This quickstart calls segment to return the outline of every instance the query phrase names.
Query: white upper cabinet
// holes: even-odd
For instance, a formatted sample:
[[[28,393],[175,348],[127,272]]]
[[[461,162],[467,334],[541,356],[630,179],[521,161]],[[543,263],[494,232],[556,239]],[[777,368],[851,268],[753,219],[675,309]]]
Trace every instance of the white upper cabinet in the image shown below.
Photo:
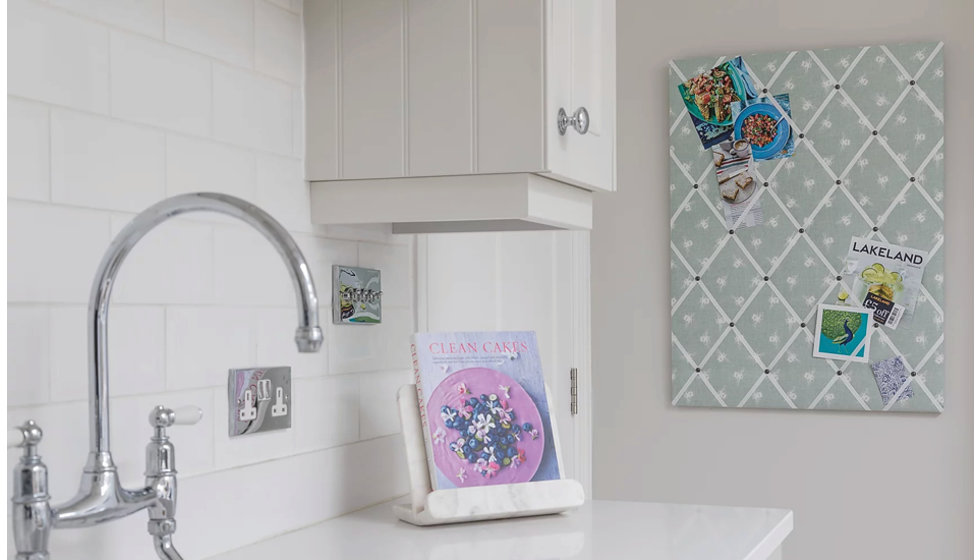
[[[441,176],[458,179],[440,184],[466,190],[469,176],[496,174],[533,174],[539,179],[523,178],[529,192],[541,179],[591,190],[615,190],[615,0],[306,0],[304,16],[306,43],[306,146],[307,178],[313,182],[314,208],[331,203],[332,194],[356,187],[348,181],[370,179],[376,194],[403,184],[398,179]],[[580,133],[575,127],[578,107],[588,113],[588,129]],[[564,135],[559,133],[559,110],[563,108],[570,120]],[[314,211],[314,220],[333,224],[337,217],[325,218]]]

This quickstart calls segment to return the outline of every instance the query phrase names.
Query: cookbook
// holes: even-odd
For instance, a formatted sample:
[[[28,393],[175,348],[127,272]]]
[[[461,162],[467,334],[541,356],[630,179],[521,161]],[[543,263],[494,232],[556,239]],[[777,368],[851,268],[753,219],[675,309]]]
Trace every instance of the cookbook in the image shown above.
[[[555,438],[535,332],[519,331],[515,332],[456,332],[415,334],[411,347],[417,394],[422,421],[430,480],[433,490],[560,479],[561,475]]]

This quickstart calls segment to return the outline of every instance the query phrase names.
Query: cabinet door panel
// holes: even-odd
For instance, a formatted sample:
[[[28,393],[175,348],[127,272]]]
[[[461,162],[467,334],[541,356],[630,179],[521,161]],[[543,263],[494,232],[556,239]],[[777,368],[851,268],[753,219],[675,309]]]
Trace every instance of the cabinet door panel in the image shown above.
[[[306,159],[307,178],[320,180],[339,179],[339,72],[339,0],[320,0],[304,4],[304,17],[306,29],[306,90],[305,101]]]
[[[475,27],[476,39],[477,89],[477,171],[481,173],[530,171],[544,171],[544,119],[542,114],[544,95],[544,9],[541,1],[517,0],[477,0]]]
[[[408,39],[408,90],[407,101],[408,110],[409,176],[464,174],[472,172],[474,118],[472,6],[470,2],[455,0],[409,0],[407,17]]]
[[[546,125],[548,167],[550,176],[589,188],[615,190],[615,80],[615,2],[611,0],[550,0],[548,18],[548,91]],[[570,115],[579,107],[585,107],[590,117],[589,131],[583,136],[570,127],[562,136],[558,133],[557,116],[561,107]]]
[[[341,178],[392,177],[405,176],[403,47],[404,41],[404,2],[400,0],[341,0],[341,7],[341,142]]]

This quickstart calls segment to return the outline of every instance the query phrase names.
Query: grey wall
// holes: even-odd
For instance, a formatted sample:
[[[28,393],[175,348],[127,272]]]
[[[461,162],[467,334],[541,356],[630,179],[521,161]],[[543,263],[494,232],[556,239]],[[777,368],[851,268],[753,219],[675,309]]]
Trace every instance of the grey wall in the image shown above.
[[[797,527],[785,545],[784,558],[795,560],[856,559],[964,559],[972,557],[972,258],[972,78],[972,3],[968,1],[928,2],[924,0],[828,0],[809,2],[742,0],[657,2],[620,0],[618,7],[618,151],[619,193],[597,196],[592,258],[594,389],[594,494],[596,498],[785,507],[794,509]],[[946,310],[947,408],[941,415],[706,409],[683,409],[670,406],[668,141],[666,65],[669,59],[702,55],[933,40],[946,42],[946,285],[949,303]],[[624,264],[633,273],[622,276]]]

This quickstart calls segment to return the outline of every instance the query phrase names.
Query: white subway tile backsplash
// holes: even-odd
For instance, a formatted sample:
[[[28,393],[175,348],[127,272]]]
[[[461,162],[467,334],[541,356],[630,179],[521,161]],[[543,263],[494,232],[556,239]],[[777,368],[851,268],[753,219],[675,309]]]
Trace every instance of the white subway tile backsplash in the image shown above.
[[[105,209],[128,211],[139,211],[164,197],[164,132],[107,118],[55,108],[51,115],[51,197],[54,202]]]
[[[295,291],[289,270],[276,250],[259,232],[247,226],[224,227],[217,225],[214,229],[214,294],[217,301],[228,304],[249,305],[292,305],[295,301]]]
[[[125,33],[113,31],[111,35],[111,78],[112,114],[117,117],[193,134],[204,135],[210,133],[211,113],[211,64],[206,58],[157,41]]]
[[[181,483],[181,528],[178,533],[185,558],[203,558],[290,530],[308,525],[407,493],[408,485],[403,447],[400,436],[392,436],[343,446],[191,478]],[[275,491],[268,490],[267,481],[295,481],[278,485]],[[219,522],[234,518],[234,523]],[[242,512],[256,512],[252,515],[242,515]]]
[[[251,151],[214,142],[175,134],[168,134],[167,141],[166,189],[169,196],[191,192],[219,192],[239,197],[251,201],[255,201],[255,157]]]
[[[302,23],[299,15],[260,0],[255,1],[255,69],[298,86],[301,80],[302,66],[302,45],[294,39],[302,34]]]
[[[109,312],[111,338],[109,343],[110,369],[110,384],[113,396],[118,396],[165,392],[165,309],[160,306],[138,306],[116,305]]]
[[[55,402],[76,400],[81,401],[87,399],[89,383],[87,331],[87,306],[82,304],[76,305],[52,305],[49,311],[49,323],[45,331],[38,332],[49,338],[51,350],[51,401]],[[110,385],[115,395],[116,389],[110,378]],[[112,333],[118,332],[113,328]]]
[[[251,67],[253,56],[253,15],[254,11],[252,0],[166,0],[166,40],[173,44],[241,66]]]
[[[152,230],[138,243],[127,257],[118,274],[113,296],[115,301],[130,303],[184,304],[195,303],[205,304],[213,301],[212,281],[214,270],[212,246],[213,232],[211,226],[186,219],[177,218],[164,222]],[[116,214],[111,219],[113,235],[117,235],[132,219],[131,215]]]
[[[302,158],[305,154],[305,136],[304,95],[302,89],[297,88],[293,90],[293,102],[292,106],[293,122],[293,155]]]
[[[302,178],[302,163],[299,159],[268,155],[258,155],[257,160],[257,204],[268,212],[287,228],[292,231],[310,232],[312,228],[310,208],[310,198],[309,184]]]
[[[296,443],[298,452],[327,448],[354,442],[358,440],[359,427],[359,396],[358,375],[342,375],[293,380],[293,429],[296,433]]]
[[[49,398],[50,364],[50,340],[47,335],[48,327],[48,311],[46,306],[38,305],[9,305],[7,311],[7,407],[47,402]]]
[[[164,308],[157,306],[140,306],[112,305],[109,314],[109,365],[111,393],[112,397],[164,392],[165,388],[164,351],[165,331]],[[51,306],[49,333],[51,349],[51,401],[87,400],[89,383],[88,356],[87,305]]]
[[[156,38],[163,38],[164,0],[48,0],[52,4],[103,22]]]
[[[166,370],[168,391],[202,387],[226,387],[228,369],[256,366],[252,310],[232,307],[191,307],[173,306],[166,309]]]
[[[45,201],[50,199],[50,111],[47,105],[8,96],[7,111],[7,197],[29,200]]]
[[[276,366],[283,365],[290,366],[293,379],[323,376],[329,373],[329,349],[325,343],[317,353],[300,353],[297,349],[294,338],[295,331],[299,323],[298,314],[294,306],[278,308],[259,308],[255,309],[256,329],[256,363],[266,366]],[[330,316],[326,314],[329,310],[325,309],[320,314],[321,327],[330,321]]]
[[[87,302],[89,290],[98,264],[109,242],[109,216],[103,212],[75,209],[10,200],[8,204],[8,302]]]
[[[295,234],[294,238],[307,260],[320,296],[320,304],[329,307],[331,303],[332,277],[332,265],[350,265],[356,262],[357,256],[357,248],[356,243],[347,241],[300,234]],[[325,320],[326,324],[331,321]]]
[[[399,388],[405,384],[414,383],[412,370],[407,369],[401,371],[370,373],[360,374],[360,403],[359,407],[360,417],[360,439],[365,440],[401,432],[400,419],[396,402],[396,395]]]
[[[226,142],[286,155],[293,153],[292,100],[292,89],[281,82],[238,69],[214,64],[214,136]]]
[[[358,266],[381,270],[381,277],[383,293],[383,304],[393,306],[408,307],[412,305],[413,299],[413,277],[411,247],[406,245],[394,245],[363,242],[358,244]]]
[[[11,0],[8,5],[8,53],[8,93],[60,105],[98,112],[107,112],[109,107],[109,76],[108,31],[103,27],[30,0]]]
[[[326,331],[326,338],[330,348],[330,372],[335,373],[347,373],[405,369],[410,366],[409,351],[410,338],[414,330],[414,321],[409,309],[385,305],[383,309],[383,316],[381,325],[338,325],[330,324]]]

